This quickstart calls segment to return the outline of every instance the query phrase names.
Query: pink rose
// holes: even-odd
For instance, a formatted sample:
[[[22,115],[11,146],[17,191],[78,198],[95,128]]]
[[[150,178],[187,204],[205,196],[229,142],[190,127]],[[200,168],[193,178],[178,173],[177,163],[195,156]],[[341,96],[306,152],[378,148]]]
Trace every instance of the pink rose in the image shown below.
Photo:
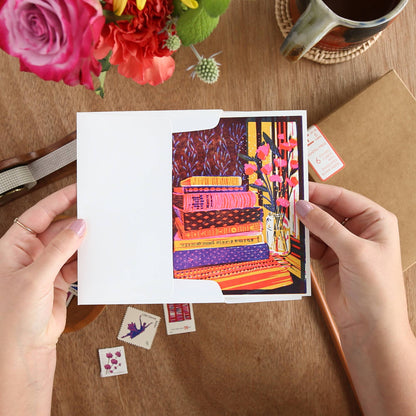
[[[0,47],[9,54],[19,58],[21,71],[31,72],[46,80],[61,81],[71,86],[81,84],[90,89],[94,89],[91,72],[98,76],[101,70],[101,65],[94,57],[94,48],[99,39],[102,28],[105,22],[99,0],[5,0],[0,11]]]

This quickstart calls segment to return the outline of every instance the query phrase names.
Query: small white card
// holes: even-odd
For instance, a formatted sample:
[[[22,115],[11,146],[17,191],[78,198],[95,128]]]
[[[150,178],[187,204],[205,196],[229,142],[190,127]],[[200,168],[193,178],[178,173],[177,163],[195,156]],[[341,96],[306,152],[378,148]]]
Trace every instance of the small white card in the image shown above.
[[[192,304],[188,303],[176,303],[174,304],[164,304],[163,306],[164,310],[166,327],[168,335],[178,334],[192,332],[196,331],[194,315],[193,311]]]
[[[160,321],[160,317],[137,309],[129,306],[123,319],[123,321],[117,338],[120,340],[146,349],[150,349]]]
[[[326,137],[316,125],[312,125],[307,131],[308,151],[308,157],[309,163],[321,180],[325,181],[341,170],[345,166],[343,161],[332,146]]]
[[[99,355],[101,370],[100,377],[107,377],[119,375],[128,373],[125,355],[124,348],[123,346],[110,348],[99,349]]]

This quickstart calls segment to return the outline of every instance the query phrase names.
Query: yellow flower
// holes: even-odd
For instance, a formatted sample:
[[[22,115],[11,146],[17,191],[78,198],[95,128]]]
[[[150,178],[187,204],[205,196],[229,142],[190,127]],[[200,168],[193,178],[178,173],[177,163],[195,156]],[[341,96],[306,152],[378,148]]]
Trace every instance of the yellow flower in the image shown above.
[[[116,15],[119,16],[124,12],[128,0],[113,0],[113,10]],[[141,10],[143,9],[146,3],[146,0],[136,0],[136,4],[138,9]],[[194,0],[189,0],[192,1],[196,1]]]
[[[194,9],[198,8],[198,4],[197,0],[181,0],[183,4],[184,4],[189,8]]]

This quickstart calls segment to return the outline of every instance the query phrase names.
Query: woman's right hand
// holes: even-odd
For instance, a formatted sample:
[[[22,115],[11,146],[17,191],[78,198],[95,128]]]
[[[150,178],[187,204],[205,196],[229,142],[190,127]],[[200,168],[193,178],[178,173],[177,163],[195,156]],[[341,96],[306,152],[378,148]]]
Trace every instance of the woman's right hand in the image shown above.
[[[311,232],[311,257],[320,260],[324,276],[327,301],[342,337],[352,330],[358,343],[358,335],[363,337],[363,342],[370,330],[391,330],[399,325],[408,326],[407,306],[402,272],[398,224],[395,216],[374,202],[361,195],[338,187],[310,182],[310,202],[299,201],[296,206],[297,213],[304,224]]]

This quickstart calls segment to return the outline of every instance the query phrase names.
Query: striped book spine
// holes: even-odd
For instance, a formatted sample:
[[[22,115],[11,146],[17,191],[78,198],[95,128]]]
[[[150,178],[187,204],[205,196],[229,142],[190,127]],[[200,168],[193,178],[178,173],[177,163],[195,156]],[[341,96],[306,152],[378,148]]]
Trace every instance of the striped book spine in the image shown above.
[[[262,223],[259,221],[254,223],[240,224],[230,226],[220,227],[215,227],[197,230],[185,230],[183,224],[177,216],[175,219],[175,224],[178,230],[180,238],[185,239],[196,239],[209,237],[222,236],[229,234],[234,234],[252,232],[258,232],[262,231]]]
[[[242,178],[238,176],[194,176],[185,179],[180,182],[180,186],[242,186]]]
[[[240,224],[254,223],[263,220],[263,209],[260,207],[252,207],[250,208],[229,209],[223,210],[213,210],[207,211],[187,212],[174,208],[175,213],[181,220],[186,231],[193,230],[197,230],[209,228],[225,227]]]
[[[236,192],[224,193],[218,192],[190,194],[183,194],[173,193],[173,204],[178,208],[187,212],[191,212],[209,210],[217,210],[239,208],[245,208],[254,207],[257,202],[257,194],[251,191],[245,192]]]
[[[173,190],[174,193],[185,194],[203,193],[212,192],[244,192],[248,191],[248,185],[243,185],[241,186],[200,186],[202,187],[196,186],[190,186],[174,187]]]
[[[294,283],[288,269],[290,265],[282,259],[277,259],[270,256],[268,259],[249,262],[243,262],[231,264],[204,267],[178,271],[174,271],[174,277],[178,279],[187,279],[210,280],[216,281],[220,286],[223,291],[232,290],[248,291],[253,290],[270,290],[290,285]]]
[[[258,233],[251,235],[245,235],[237,236],[233,235],[225,237],[193,239],[189,240],[174,240],[174,250],[177,251],[197,249],[207,248],[222,247],[227,247],[240,246],[263,243],[263,237],[262,233]]]
[[[270,257],[269,248],[267,244],[263,243],[261,244],[242,246],[214,248],[179,251],[173,253],[173,264],[174,270],[181,270],[196,267],[242,262],[266,259]]]

